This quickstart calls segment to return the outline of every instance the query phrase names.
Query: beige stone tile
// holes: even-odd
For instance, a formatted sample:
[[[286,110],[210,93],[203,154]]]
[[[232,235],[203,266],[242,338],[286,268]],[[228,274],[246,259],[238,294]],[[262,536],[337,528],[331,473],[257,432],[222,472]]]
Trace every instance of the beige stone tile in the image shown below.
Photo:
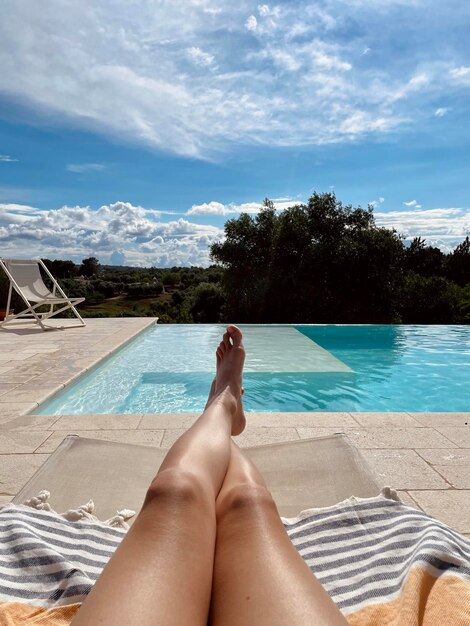
[[[458,489],[470,489],[470,448],[456,448],[452,449],[419,449],[418,454],[434,467],[452,486]]]
[[[383,486],[390,486],[394,489],[400,490],[421,489],[445,489],[451,486],[435,471],[413,450],[399,449],[362,449],[361,453],[371,468],[378,482]]]
[[[188,428],[197,418],[199,414],[197,413],[174,413],[172,414],[144,414],[138,427],[140,429],[174,429],[172,428],[183,429]]]
[[[0,433],[0,455],[20,453],[33,453],[48,437],[48,432],[34,431],[30,432],[7,430],[2,430]]]
[[[0,374],[0,383],[15,383],[20,384],[28,381],[34,379],[34,375],[26,374],[19,374],[15,373],[14,368],[13,370],[4,372]]]
[[[129,430],[136,429],[141,419],[141,415],[136,415],[128,414],[124,415],[106,414],[94,414],[90,415],[72,415],[57,417],[54,425],[53,430],[68,430],[72,429],[89,430]]]
[[[403,448],[450,448],[457,446],[433,429],[424,427],[418,428],[391,428],[389,429],[383,428],[344,428],[342,430],[353,444],[360,448],[390,448],[394,449]],[[303,438],[316,435],[308,433],[313,429],[298,429],[299,435]]]
[[[0,403],[0,416],[5,415],[12,415],[10,414],[22,415],[34,409],[38,406],[37,402],[22,403],[18,402],[17,403],[9,402]]]
[[[470,464],[466,466],[446,465],[433,465],[434,469],[438,472],[456,489],[470,489]]]
[[[458,446],[464,448],[470,448],[470,424],[469,426],[457,427],[440,427],[436,428],[439,432],[443,434],[447,439],[451,441]],[[432,447],[440,447],[438,446],[429,446]]]
[[[18,384],[12,383],[1,383],[0,386],[0,397],[6,394],[6,393],[18,388]]]
[[[54,431],[41,447],[36,451],[39,453],[52,453],[68,434],[75,434],[81,437],[126,443],[136,444],[159,447],[163,438],[164,430],[87,430],[69,429],[71,430]]]
[[[422,413],[409,413],[413,418],[425,426],[434,428],[447,427],[462,427],[466,425],[470,426],[470,413],[432,412],[424,412]]]
[[[37,430],[49,430],[56,421],[58,416],[47,416],[26,414],[22,416],[12,415],[8,415],[0,416],[0,431],[7,430],[18,430],[22,431]]]
[[[360,425],[366,427],[383,427],[387,428],[402,427],[420,427],[423,425],[406,413],[393,412],[387,413],[377,413],[372,412],[368,413],[364,412],[355,412],[351,414]]]
[[[77,376],[75,373],[72,377],[64,371],[51,374],[47,373],[43,375],[38,376],[33,379],[35,384],[40,386],[40,388],[50,387],[54,387],[62,384],[63,386],[67,384]]]
[[[421,508],[409,494],[407,491],[402,491],[398,490],[397,493],[400,499],[403,503],[416,509],[421,510]]]
[[[13,496],[0,495],[0,508],[4,507],[6,505],[12,501]]]
[[[410,494],[415,501],[419,504],[426,513],[447,524],[454,529],[463,533],[470,533],[470,490],[448,490],[444,491],[438,490],[427,491],[429,490],[418,491],[410,490]]]
[[[433,465],[445,465],[468,466],[470,465],[470,448],[454,448],[452,449],[419,449],[418,454],[428,462]]]
[[[12,454],[8,455],[0,455],[0,494],[13,496],[17,494],[20,490],[50,456],[47,454]]]
[[[53,395],[64,388],[64,383],[58,383],[50,384],[46,386],[42,381],[37,382],[34,378],[29,381],[22,383],[20,387],[26,391],[40,391],[46,389]]]
[[[349,428],[333,427],[320,427],[310,428],[298,427],[296,429],[300,439],[305,439],[316,438],[328,436],[335,434],[341,433],[347,435]]]
[[[39,403],[54,393],[55,389],[50,387],[46,387],[39,389],[23,389],[21,385],[15,389],[4,394],[0,395],[0,404],[6,402],[32,402]]]
[[[331,413],[321,412],[280,412],[266,413],[250,412],[246,414],[247,422],[250,426],[259,427],[348,427],[354,427],[358,425],[349,413],[343,412],[335,412]]]

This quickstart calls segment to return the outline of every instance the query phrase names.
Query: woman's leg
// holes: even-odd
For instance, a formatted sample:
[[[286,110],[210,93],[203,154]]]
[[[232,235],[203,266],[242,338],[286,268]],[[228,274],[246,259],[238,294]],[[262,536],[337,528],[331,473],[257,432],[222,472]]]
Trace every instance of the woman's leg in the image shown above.
[[[324,589],[297,552],[284,529],[275,504],[258,470],[236,445],[232,442],[232,454],[227,474],[216,503],[217,523],[217,535],[210,619],[211,626],[327,626],[345,626],[347,622]]]
[[[143,507],[130,530],[116,551],[73,621],[74,626],[92,625],[109,626],[158,624],[164,626],[206,626],[210,604],[216,531],[215,501],[224,479],[230,458],[230,436],[243,430],[245,422],[241,401],[241,378],[245,353],[240,330],[229,326],[217,351],[217,373],[211,396],[203,413],[191,428],[173,445],[148,490]]]

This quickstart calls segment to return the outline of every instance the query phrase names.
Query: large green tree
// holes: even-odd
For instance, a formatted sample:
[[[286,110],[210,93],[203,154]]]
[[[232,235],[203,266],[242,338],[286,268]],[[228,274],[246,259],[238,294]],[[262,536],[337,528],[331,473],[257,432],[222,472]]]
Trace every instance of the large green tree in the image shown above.
[[[389,322],[396,319],[394,293],[402,275],[404,248],[402,240],[395,231],[377,227],[374,221],[372,208],[344,206],[333,193],[314,193],[306,205],[296,205],[278,214],[271,202],[266,201],[260,212],[254,217],[244,214],[225,223],[225,242],[214,244],[211,249],[212,258],[225,268],[223,286],[226,292],[228,314],[241,321],[264,322]]]

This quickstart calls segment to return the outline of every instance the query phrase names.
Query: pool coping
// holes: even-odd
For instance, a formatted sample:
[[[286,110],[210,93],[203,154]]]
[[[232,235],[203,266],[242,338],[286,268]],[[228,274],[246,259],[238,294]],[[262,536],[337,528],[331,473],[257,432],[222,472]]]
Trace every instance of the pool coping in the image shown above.
[[[6,402],[5,399],[10,393],[0,394],[0,423],[3,416],[10,413],[16,417],[30,414],[42,404],[67,386],[78,381],[81,377],[98,367],[106,360],[124,347],[133,340],[158,322],[158,317],[152,318],[111,318],[120,320],[122,326],[122,319],[132,320],[127,332],[118,329],[116,333],[111,332],[104,340],[98,340],[93,349],[88,355],[82,354],[76,359],[68,353],[62,353],[61,347],[54,351],[48,351],[39,347],[31,347],[31,358],[25,358],[25,364],[5,370],[1,363],[10,364],[14,361],[0,361],[0,381],[10,380],[14,386],[10,391],[14,392],[14,396],[27,396],[28,402]],[[81,328],[69,328],[65,326],[64,330],[59,330],[59,322],[57,322],[58,330],[46,333],[40,330],[44,343],[56,333],[69,333],[73,331],[79,345]],[[31,330],[31,324],[18,324],[2,331],[0,335],[0,342],[7,332],[11,333]],[[34,350],[44,353],[38,358],[33,358]],[[60,326],[68,321],[61,319]],[[40,379],[46,385],[39,384]]]

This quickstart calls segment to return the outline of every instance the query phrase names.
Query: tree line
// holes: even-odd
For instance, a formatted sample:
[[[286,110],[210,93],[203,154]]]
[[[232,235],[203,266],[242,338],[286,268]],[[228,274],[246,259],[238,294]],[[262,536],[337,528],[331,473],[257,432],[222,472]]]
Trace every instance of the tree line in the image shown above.
[[[225,223],[225,241],[211,245],[211,256],[224,270],[221,287],[225,296],[225,317],[243,322],[268,323],[380,323],[457,324],[470,322],[470,241],[468,237],[448,255],[417,237],[407,246],[402,236],[392,229],[377,226],[371,205],[366,209],[341,204],[333,193],[314,193],[306,204],[299,204],[277,213],[272,202],[265,199],[264,208],[255,216],[244,214]]]
[[[333,193],[314,193],[306,204],[298,204],[278,213],[268,198],[256,216],[245,214],[225,222],[225,240],[211,245],[210,254],[214,265],[208,267],[139,268],[102,265],[93,256],[77,264],[69,260],[43,260],[69,295],[86,297],[80,309],[85,317],[134,316],[158,316],[163,323],[209,323],[231,321],[251,323],[363,323],[470,324],[470,241],[468,237],[451,252],[445,253],[418,237],[409,244],[395,230],[377,226],[371,206],[366,209],[341,204]],[[5,305],[8,286],[6,276],[0,274],[0,309]],[[19,310],[22,304],[16,296],[12,305]]]

